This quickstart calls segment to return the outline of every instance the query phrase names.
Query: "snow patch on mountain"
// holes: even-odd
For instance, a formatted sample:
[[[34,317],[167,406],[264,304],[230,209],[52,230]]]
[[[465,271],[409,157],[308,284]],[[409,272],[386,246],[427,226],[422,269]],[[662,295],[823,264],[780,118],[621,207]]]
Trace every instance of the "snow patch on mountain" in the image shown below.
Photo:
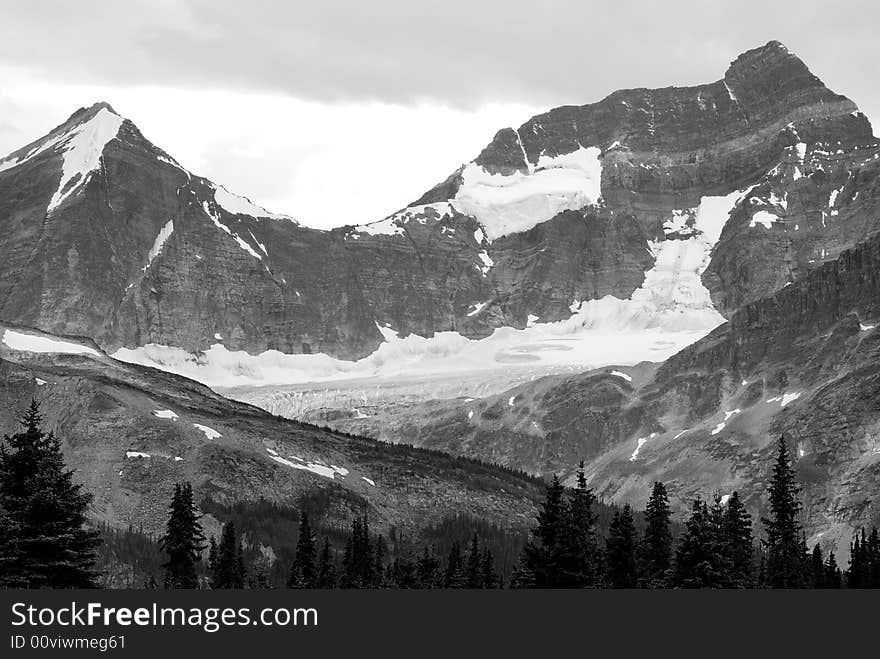
[[[244,215],[256,218],[264,218],[280,220],[284,220],[296,222],[295,219],[287,215],[272,213],[261,207],[255,204],[245,197],[229,192],[225,187],[217,185],[214,189],[214,199],[217,205],[233,215]]]
[[[40,353],[82,354],[94,356],[100,356],[97,351],[89,347],[71,342],[39,335],[28,334],[6,329],[2,338],[3,343],[13,350]]]
[[[193,426],[199,430],[205,435],[208,440],[218,439],[223,436],[219,432],[207,426],[193,422]]]
[[[142,271],[146,271],[161,251],[163,246],[174,230],[173,220],[169,220],[161,229],[148,253],[148,263],[142,269]]]
[[[208,202],[202,202],[203,209],[215,226],[231,236],[242,249],[260,261],[263,257],[259,253],[235,232],[225,224],[221,222],[218,214],[214,212]]]
[[[77,189],[85,185],[93,171],[98,168],[103,151],[109,141],[116,137],[123,122],[123,118],[103,107],[88,121],[76,127],[61,143],[64,147],[61,179],[58,187],[50,201],[46,212],[50,212],[56,208]]]
[[[486,237],[491,241],[508,234],[526,231],[566,210],[577,210],[598,202],[601,195],[601,150],[596,147],[581,147],[574,152],[553,157],[541,156],[535,168],[528,173],[517,171],[510,175],[492,174],[473,162],[467,165],[462,172],[462,183],[451,203],[461,213],[475,217],[483,227]]]

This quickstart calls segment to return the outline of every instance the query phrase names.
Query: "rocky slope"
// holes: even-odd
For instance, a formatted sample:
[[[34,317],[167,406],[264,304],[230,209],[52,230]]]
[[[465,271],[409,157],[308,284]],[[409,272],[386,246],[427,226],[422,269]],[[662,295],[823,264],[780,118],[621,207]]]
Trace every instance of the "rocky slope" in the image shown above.
[[[499,327],[522,328],[569,320],[574,328],[682,328],[705,333],[742,304],[777,290],[863,238],[876,224],[854,171],[879,151],[868,122],[849,99],[831,92],[783,45],[773,42],[737,57],[720,81],[697,87],[623,90],[593,105],[559,107],[499,133],[480,155],[404,210],[374,224],[318,232],[267,211],[186,170],[104,103],[80,111],[46,136],[0,161],[0,318],[54,332],[91,336],[107,351],[157,344],[195,353],[217,343],[232,351],[325,354],[350,360],[374,352],[389,327],[402,337],[448,331],[470,338],[486,337]]]
[[[112,360],[88,340],[48,336],[35,330],[1,324],[0,331],[0,426],[6,433],[14,432],[19,414],[34,396],[41,402],[46,426],[61,438],[67,464],[76,470],[76,477],[95,495],[92,516],[121,528],[132,525],[153,533],[161,529],[174,482],[191,481],[199,499],[206,495],[220,502],[265,499],[295,505],[303,498],[325,501],[322,524],[345,526],[354,516],[367,512],[375,526],[418,529],[461,511],[513,528],[530,526],[543,485],[536,481],[496,467],[426,451],[342,435],[273,416],[257,408],[220,397],[202,385],[161,371]]]
[[[642,504],[655,478],[666,482],[677,505],[684,509],[693,495],[739,490],[755,514],[762,512],[776,438],[784,435],[792,447],[805,502],[805,520],[812,539],[846,547],[855,528],[880,522],[880,407],[880,234],[876,234],[775,294],[746,305],[710,335],[661,364],[608,368],[570,376],[549,377],[485,399],[430,402],[383,410],[366,409],[362,419],[334,419],[338,427],[515,466],[540,474],[559,473],[570,475],[579,459],[586,459],[592,484],[603,497]]]

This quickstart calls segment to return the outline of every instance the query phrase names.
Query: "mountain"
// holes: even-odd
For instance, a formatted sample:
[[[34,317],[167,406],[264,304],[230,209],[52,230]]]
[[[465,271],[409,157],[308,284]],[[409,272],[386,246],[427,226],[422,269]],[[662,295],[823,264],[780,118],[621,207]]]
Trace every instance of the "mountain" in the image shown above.
[[[605,499],[642,505],[654,480],[665,481],[675,505],[683,512],[694,496],[738,491],[755,514],[763,513],[777,437],[785,436],[794,450],[810,543],[832,544],[845,554],[854,531],[880,522],[880,503],[874,495],[880,487],[880,365],[880,234],[876,233],[778,292],[739,308],[725,324],[663,363],[610,367],[574,375],[545,377],[495,396],[472,400],[446,400],[374,410],[364,407],[362,418],[329,418],[334,427],[491,461],[545,475],[558,473],[571,479],[577,461],[586,459],[590,485]],[[871,162],[856,174],[876,192],[880,178],[880,163]],[[315,411],[310,418],[326,418]]]
[[[213,386],[286,382],[388,373],[494,369],[502,380],[518,366],[542,373],[615,362],[664,359],[716,327],[738,307],[782,288],[863,239],[875,226],[869,198],[858,195],[864,183],[852,174],[879,152],[868,121],[848,98],[831,92],[784,45],[772,42],[737,57],[720,81],[698,87],[623,90],[591,105],[559,107],[499,133],[479,155],[404,209],[376,223],[319,232],[269,212],[182,167],[104,103],[77,112],[51,133],[0,161],[0,318],[56,333],[89,336],[118,357],[190,375]]]
[[[61,438],[66,462],[93,497],[92,516],[117,528],[140,527],[151,534],[163,530],[174,482],[192,481],[198,501],[207,497],[221,504],[265,500],[296,507],[303,500],[321,503],[321,523],[329,527],[347,527],[353,518],[368,512],[372,526],[381,529],[419,530],[462,512],[510,528],[530,527],[544,483],[512,471],[439,453],[349,436],[273,416],[258,408],[222,398],[203,385],[158,370],[112,360],[88,339],[50,335],[35,330],[1,323],[0,332],[0,429],[9,434],[15,431],[20,413],[34,397],[40,400],[45,427]],[[205,521],[216,534],[216,519]]]

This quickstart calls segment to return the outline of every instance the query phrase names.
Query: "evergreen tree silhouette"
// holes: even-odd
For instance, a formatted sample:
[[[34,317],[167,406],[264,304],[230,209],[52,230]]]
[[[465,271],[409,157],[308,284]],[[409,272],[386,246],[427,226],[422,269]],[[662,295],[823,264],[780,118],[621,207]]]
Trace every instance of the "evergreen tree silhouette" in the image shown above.
[[[645,511],[645,531],[641,546],[641,560],[642,584],[649,588],[662,588],[667,585],[668,575],[672,562],[672,538],[669,507],[667,490],[662,482],[655,481]]]
[[[199,587],[196,566],[205,547],[204,543],[205,539],[193,497],[192,489],[189,483],[175,484],[175,490],[169,510],[169,517],[166,527],[166,533],[160,540],[160,548],[168,555],[168,561],[162,565],[165,570],[165,587],[169,589],[191,589]]]
[[[738,492],[734,491],[729,498],[726,505],[722,525],[722,543],[725,554],[728,573],[725,580],[728,587],[737,588],[753,588],[755,581],[754,572],[754,560],[755,550],[752,529],[751,517],[739,496]]]
[[[673,586],[685,588],[718,588],[725,587],[721,547],[718,541],[718,531],[713,515],[704,501],[697,499],[692,504],[691,515],[686,524],[685,532],[676,550]]]
[[[566,510],[564,495],[564,488],[555,474],[547,487],[545,500],[537,516],[537,527],[533,530],[532,538],[525,547],[520,567],[517,572],[517,585],[523,587],[549,588],[558,587],[561,540],[563,535]]]
[[[337,587],[337,579],[336,568],[330,545],[329,539],[325,538],[319,558],[318,562],[316,587],[323,589],[330,589]]]
[[[297,542],[295,558],[290,571],[287,586],[291,588],[314,588],[316,576],[316,542],[315,535],[311,528],[308,513],[303,509],[300,514],[299,535]]]
[[[636,554],[636,536],[634,522],[630,505],[626,504],[622,510],[615,511],[606,543],[606,583],[613,588],[636,588],[638,581]]]
[[[433,551],[433,547],[430,551],[427,545],[423,547],[423,552],[417,563],[417,587],[427,589],[438,587],[440,564]]]
[[[93,497],[73,481],[73,471],[66,470],[60,444],[53,433],[45,434],[41,428],[42,418],[37,401],[33,400],[19,423],[24,429],[11,436],[5,436],[0,446],[0,569],[0,586],[27,588],[95,588],[96,574],[94,568],[97,548],[101,544],[97,532],[86,528],[86,512]]]
[[[245,577],[240,544],[236,534],[234,523],[230,521],[222,527],[221,539],[217,549],[217,555],[211,581],[211,587],[215,589],[240,589],[244,587]]]
[[[478,589],[483,587],[482,568],[482,561],[477,534],[473,533],[471,543],[467,558],[465,569],[465,587],[469,589]]]
[[[466,581],[465,568],[463,562],[459,543],[457,541],[452,544],[446,563],[446,569],[444,574],[443,583],[444,588],[449,588],[456,589],[465,587]]]
[[[495,588],[498,584],[498,578],[494,569],[494,563],[492,553],[488,548],[484,548],[481,567],[481,574],[482,588],[491,589]]]
[[[825,588],[836,589],[840,589],[842,585],[842,575],[837,563],[834,551],[831,550],[825,564],[825,576],[823,586]]]
[[[799,588],[805,585],[804,569],[806,558],[802,542],[802,529],[798,520],[801,506],[798,498],[799,490],[784,437],[780,437],[778,444],[778,451],[769,488],[769,517],[762,519],[765,529],[764,543],[767,553],[766,578],[767,585],[772,588]]]
[[[595,496],[587,486],[583,461],[581,461],[576,476],[576,487],[568,492],[567,505],[563,508],[562,527],[559,535],[556,565],[558,572],[553,582],[556,587],[573,588],[595,587],[601,575],[601,558],[598,546],[596,527],[597,516],[594,510]]]
[[[812,587],[818,589],[825,588],[826,578],[825,566],[820,545],[816,543],[811,554],[811,563],[810,567],[811,577],[811,583]]]

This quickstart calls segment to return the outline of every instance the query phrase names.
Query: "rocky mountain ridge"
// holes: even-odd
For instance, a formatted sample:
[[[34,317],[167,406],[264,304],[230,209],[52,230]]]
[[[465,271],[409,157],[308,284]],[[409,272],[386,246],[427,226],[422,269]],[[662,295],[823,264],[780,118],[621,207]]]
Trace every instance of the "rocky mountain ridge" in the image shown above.
[[[33,397],[40,401],[45,427],[61,438],[66,462],[94,496],[91,517],[118,528],[135,527],[156,534],[163,529],[167,505],[175,482],[191,481],[199,499],[207,496],[220,503],[266,500],[296,507],[301,500],[323,501],[322,520],[328,526],[346,527],[354,517],[367,513],[375,527],[416,530],[463,511],[512,529],[530,526],[542,488],[541,483],[508,470],[443,454],[353,437],[273,416],[258,408],[223,398],[201,384],[157,370],[112,360],[88,339],[48,335],[37,330],[1,323],[0,330],[0,425],[5,433],[15,432],[19,416]]]
[[[719,82],[688,88],[623,90],[591,105],[561,107],[531,119],[518,129],[502,129],[480,155],[410,206],[377,223],[318,232],[264,210],[185,169],[104,103],[79,111],[49,135],[0,161],[0,225],[6,237],[1,246],[0,318],[58,333],[92,336],[107,351],[156,344],[198,353],[219,342],[225,350],[251,353],[324,354],[344,359],[364,358],[386,339],[384,329],[427,337],[446,330],[471,339],[485,338],[501,326],[521,329],[569,320],[579,328],[608,325],[607,313],[589,306],[592,301],[630,300],[659,271],[659,282],[636,309],[615,310],[611,325],[662,326],[668,315],[695,309],[700,316],[689,325],[707,332],[738,306],[771,293],[864,238],[875,225],[850,173],[879,152],[868,122],[849,99],[831,92],[783,45],[773,42],[739,56]]]

